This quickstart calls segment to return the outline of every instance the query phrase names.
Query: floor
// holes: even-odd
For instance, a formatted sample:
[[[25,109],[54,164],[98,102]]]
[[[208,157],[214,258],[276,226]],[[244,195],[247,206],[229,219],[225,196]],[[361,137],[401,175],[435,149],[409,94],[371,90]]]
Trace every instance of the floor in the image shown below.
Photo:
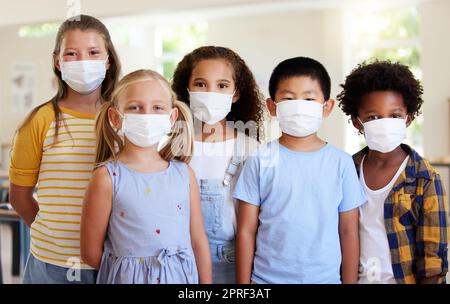
[[[3,284],[20,284],[22,279],[18,276],[13,277],[11,272],[12,266],[12,249],[11,247],[12,243],[11,239],[12,235],[12,231],[10,225],[0,225],[0,237],[1,245],[0,243],[1,252],[1,256],[3,275]]]

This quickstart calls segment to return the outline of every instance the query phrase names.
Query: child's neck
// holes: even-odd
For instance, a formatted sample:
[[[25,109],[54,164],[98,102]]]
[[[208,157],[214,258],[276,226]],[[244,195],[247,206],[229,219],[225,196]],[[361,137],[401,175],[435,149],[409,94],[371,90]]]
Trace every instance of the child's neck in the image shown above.
[[[125,140],[125,144],[123,150],[119,156],[119,160],[124,163],[131,168],[137,171],[146,172],[156,172],[161,171],[167,168],[168,162],[163,159],[157,150],[157,145],[147,148],[143,148],[136,146]]]
[[[369,151],[365,159],[365,163],[370,163],[371,166],[380,167],[400,166],[400,165],[405,159],[409,155],[399,146],[392,151],[388,153],[383,153],[373,150],[369,150]]]
[[[93,92],[89,94],[85,95],[80,94],[69,87],[68,88],[67,96],[63,99],[58,102],[60,106],[74,111],[86,114],[93,114],[95,115],[100,108],[101,100],[101,86]]]
[[[309,152],[316,151],[324,147],[327,143],[318,137],[317,133],[304,137],[297,137],[291,136],[285,133],[279,138],[279,143],[289,149],[300,152]]]
[[[231,128],[227,123],[225,119],[213,125],[208,125],[198,120],[195,121],[195,140],[203,142],[223,142],[231,139],[236,138],[237,134],[235,129]]]

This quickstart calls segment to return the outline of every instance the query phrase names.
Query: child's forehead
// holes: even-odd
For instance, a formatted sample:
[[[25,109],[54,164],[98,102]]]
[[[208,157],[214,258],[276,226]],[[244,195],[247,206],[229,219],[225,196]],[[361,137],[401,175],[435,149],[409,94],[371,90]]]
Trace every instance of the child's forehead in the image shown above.
[[[203,59],[197,62],[194,66],[192,72],[192,76],[201,76],[202,74],[217,75],[232,77],[234,72],[233,66],[227,60],[220,58],[213,59]]]
[[[400,109],[407,109],[407,106],[401,93],[394,91],[387,90],[385,91],[375,91],[369,92],[365,94],[361,97],[361,101],[359,104],[359,108],[362,110],[377,110]]]
[[[86,45],[92,47],[96,46],[101,47],[106,47],[103,37],[100,33],[95,30],[91,29],[83,30],[78,29],[74,29],[66,32],[63,36],[61,42],[61,46],[64,48],[77,48],[82,47]]]
[[[125,89],[123,93],[120,97],[121,101],[126,102],[133,100],[138,101],[146,102],[150,102],[155,100],[171,102],[171,93],[169,88],[168,88],[159,81],[155,79],[149,79],[147,80],[131,84]]]
[[[284,91],[291,91],[297,93],[309,93],[322,94],[320,82],[318,80],[311,77],[307,75],[302,75],[300,76],[290,76],[280,79],[277,88],[277,93],[280,93]]]

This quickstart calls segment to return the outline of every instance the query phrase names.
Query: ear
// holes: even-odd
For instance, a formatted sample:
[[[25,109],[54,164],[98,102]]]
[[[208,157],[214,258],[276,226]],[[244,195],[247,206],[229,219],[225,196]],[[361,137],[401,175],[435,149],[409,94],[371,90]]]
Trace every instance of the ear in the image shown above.
[[[407,115],[406,123],[406,127],[409,127],[414,120],[410,114]]]
[[[120,115],[116,109],[114,108],[109,108],[108,111],[108,117],[110,122],[116,129],[120,130],[122,127],[122,119]]]
[[[179,109],[175,107],[174,107],[171,112],[170,117],[171,123],[174,124],[177,120],[179,116]]]
[[[60,59],[59,56],[55,55],[53,55],[53,62],[55,67],[60,71],[61,71],[60,63]]]
[[[324,103],[323,112],[323,117],[328,117],[331,113],[333,109],[335,104],[335,100],[333,99],[329,99]]]
[[[358,130],[360,134],[363,134],[363,131],[364,129],[361,123],[357,118],[352,116],[351,119],[353,126]]]
[[[270,98],[267,98],[266,101],[267,107],[271,116],[274,117],[276,116],[276,105],[274,101]]]

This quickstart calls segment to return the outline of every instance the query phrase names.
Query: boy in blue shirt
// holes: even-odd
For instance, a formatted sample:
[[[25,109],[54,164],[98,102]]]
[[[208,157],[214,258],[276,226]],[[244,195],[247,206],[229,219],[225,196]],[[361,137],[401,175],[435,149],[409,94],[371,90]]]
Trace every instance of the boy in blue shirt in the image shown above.
[[[342,283],[356,283],[358,278],[359,250],[358,223],[358,207],[367,201],[359,181],[351,156],[320,139],[317,134],[323,118],[329,116],[335,103],[330,97],[331,80],[324,66],[312,58],[298,57],[283,61],[273,71],[269,84],[270,97],[267,104],[272,116],[277,116],[283,134],[279,139],[262,146],[247,160],[236,186],[234,197],[240,201],[238,220],[237,245],[237,283]]]

